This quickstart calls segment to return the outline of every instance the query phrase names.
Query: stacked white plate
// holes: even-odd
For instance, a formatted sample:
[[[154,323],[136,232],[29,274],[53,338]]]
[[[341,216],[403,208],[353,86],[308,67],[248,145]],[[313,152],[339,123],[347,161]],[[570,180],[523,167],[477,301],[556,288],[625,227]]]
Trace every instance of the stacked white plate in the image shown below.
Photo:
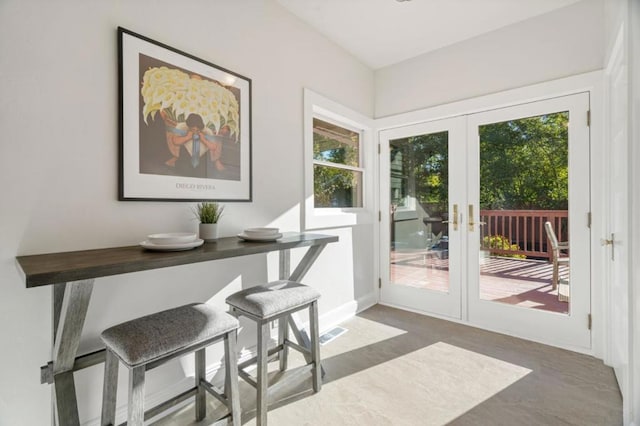
[[[279,228],[271,228],[264,227],[260,228],[247,228],[241,233],[236,236],[246,241],[274,241],[282,237],[282,235],[279,231]]]
[[[147,240],[139,243],[144,249],[159,251],[177,251],[193,249],[203,244],[205,240],[198,239],[196,233],[189,233],[181,232],[179,233],[166,233],[152,234],[147,236]]]

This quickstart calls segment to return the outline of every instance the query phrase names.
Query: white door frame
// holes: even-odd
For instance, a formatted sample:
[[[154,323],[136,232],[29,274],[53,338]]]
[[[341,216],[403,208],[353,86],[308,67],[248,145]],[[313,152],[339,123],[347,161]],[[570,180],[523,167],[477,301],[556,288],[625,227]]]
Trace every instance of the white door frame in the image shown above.
[[[602,109],[603,103],[602,86],[603,80],[601,71],[592,72],[466,100],[396,115],[375,120],[375,128],[379,131],[418,123],[463,115],[555,97],[589,91],[591,103],[591,200],[601,200],[592,204],[592,218],[591,247],[591,272],[592,280],[591,289],[592,299],[601,303],[594,303],[592,307],[592,349],[578,351],[602,358],[604,348],[603,339],[604,335],[603,320],[603,269],[602,258],[604,250],[598,250],[601,235],[603,235],[606,224],[603,217],[605,208],[603,179],[604,175],[602,120]]]

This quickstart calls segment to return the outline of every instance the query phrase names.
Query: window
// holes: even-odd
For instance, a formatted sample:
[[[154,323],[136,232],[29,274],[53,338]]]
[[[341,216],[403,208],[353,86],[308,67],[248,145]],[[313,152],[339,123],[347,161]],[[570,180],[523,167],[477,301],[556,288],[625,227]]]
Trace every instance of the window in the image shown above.
[[[372,175],[370,165],[374,163],[371,120],[345,107],[327,99],[305,88],[305,229],[351,225],[370,221],[373,201],[373,186],[370,182]]]
[[[362,184],[361,151],[360,146],[361,132],[354,130],[314,117],[313,122],[313,152],[314,208],[345,207],[363,207]]]

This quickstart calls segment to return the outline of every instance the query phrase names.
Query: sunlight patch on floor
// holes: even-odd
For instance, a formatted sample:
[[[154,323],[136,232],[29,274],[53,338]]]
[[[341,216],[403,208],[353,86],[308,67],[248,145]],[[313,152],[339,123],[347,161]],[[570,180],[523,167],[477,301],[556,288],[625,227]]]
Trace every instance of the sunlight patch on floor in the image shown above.
[[[345,397],[343,390],[340,400],[347,403],[359,401],[358,392],[367,392],[367,406],[371,412],[372,418],[384,418],[395,419],[400,424],[406,424],[417,417],[427,419],[425,424],[438,425],[446,424],[510,386],[530,373],[529,369],[442,342],[431,345],[338,380],[353,382],[348,386],[341,388],[354,389],[353,398]],[[424,396],[418,405],[416,399],[406,394],[417,393]],[[331,392],[329,383],[326,396]],[[411,415],[404,420],[404,415]]]

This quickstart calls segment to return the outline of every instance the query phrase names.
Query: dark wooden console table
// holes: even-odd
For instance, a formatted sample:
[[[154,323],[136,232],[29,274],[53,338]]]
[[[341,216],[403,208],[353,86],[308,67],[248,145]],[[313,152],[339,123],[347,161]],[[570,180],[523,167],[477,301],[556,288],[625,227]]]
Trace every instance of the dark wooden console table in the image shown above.
[[[53,339],[52,360],[41,368],[41,383],[53,384],[58,424],[67,426],[80,425],[73,372],[99,363],[104,362],[104,349],[77,357],[77,352],[95,279],[102,277],[134,272],[276,251],[279,252],[279,278],[297,281],[301,280],[327,244],[338,241],[338,236],[298,233],[287,233],[275,242],[246,242],[235,237],[223,238],[191,250],[170,252],[152,252],[136,246],[22,256],[17,256],[17,262],[22,271],[27,288],[52,285]],[[308,247],[307,251],[293,272],[290,272],[290,249]],[[292,332],[300,344],[309,347],[308,337],[292,322]]]

